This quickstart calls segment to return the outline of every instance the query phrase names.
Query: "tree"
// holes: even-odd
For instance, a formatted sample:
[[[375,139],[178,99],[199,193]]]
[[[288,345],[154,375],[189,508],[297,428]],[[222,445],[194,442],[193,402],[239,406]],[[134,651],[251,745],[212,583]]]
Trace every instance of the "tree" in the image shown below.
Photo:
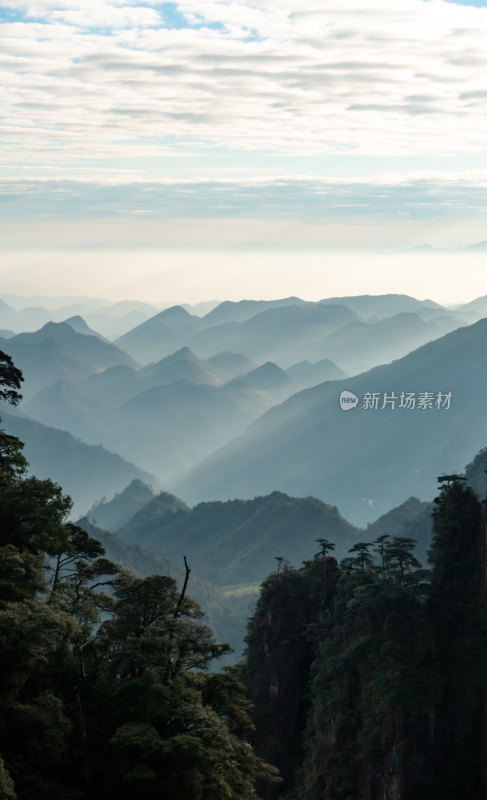
[[[27,461],[22,453],[23,443],[16,437],[8,435],[4,430],[0,429],[0,487],[4,486],[15,479],[20,479],[25,473],[27,469]]]
[[[23,800],[88,800],[95,796],[101,800],[129,800],[141,793],[148,800],[168,797],[174,800],[254,800],[253,782],[258,771],[266,772],[247,741],[251,725],[242,686],[231,673],[211,677],[204,672],[212,660],[231,649],[216,642],[211,631],[201,623],[203,612],[186,594],[189,566],[182,592],[171,577],[155,576],[141,580],[106,559],[102,544],[68,520],[72,502],[54,482],[26,476],[27,465],[20,441],[0,430],[0,709],[0,799]],[[16,404],[21,375],[5,355],[0,370],[1,397]]]
[[[372,557],[369,552],[369,548],[371,547],[371,543],[357,543],[350,548],[348,552],[353,553],[357,553],[357,555],[354,560],[355,560],[356,565],[362,569],[368,568],[372,566],[373,561]]]
[[[202,613],[196,603],[179,592],[173,579],[165,576],[154,576],[142,580],[133,578],[115,590],[111,618],[102,624],[93,645],[96,668],[93,675],[109,705],[101,720],[95,720],[91,727],[99,731],[98,745],[104,765],[107,797],[131,798],[142,790],[146,798],[170,797],[175,800],[189,796],[195,800],[249,800],[254,797],[253,783],[258,763],[246,738],[251,728],[242,685],[229,673],[209,677],[201,672],[213,659],[228,651],[228,646],[217,644],[208,628],[200,623]]]
[[[12,405],[17,405],[23,397],[18,391],[21,387],[21,382],[24,381],[21,370],[14,366],[12,359],[7,354],[0,350],[0,398]]]
[[[324,538],[319,538],[314,540],[319,544],[321,549],[318,554],[316,554],[315,558],[325,558],[328,552],[332,552],[335,548],[335,544]]]
[[[421,564],[416,558],[413,553],[416,544],[416,540],[406,537],[394,537],[391,541],[387,541],[384,550],[384,559],[385,567],[391,577],[403,584],[407,581],[407,577],[412,571],[420,568]]]
[[[389,541],[390,537],[388,534],[383,534],[377,538],[374,542],[377,546],[375,551],[380,557],[381,563],[380,567],[380,571],[384,576],[386,569],[385,557],[385,553],[386,543]]]
[[[283,564],[285,560],[283,557],[275,557],[275,559],[277,562],[277,574],[280,575],[281,571],[282,567],[283,569]]]

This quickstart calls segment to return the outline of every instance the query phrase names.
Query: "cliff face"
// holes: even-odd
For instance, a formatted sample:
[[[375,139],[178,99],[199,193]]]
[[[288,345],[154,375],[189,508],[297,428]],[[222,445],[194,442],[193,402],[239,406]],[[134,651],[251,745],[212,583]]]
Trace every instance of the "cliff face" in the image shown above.
[[[272,800],[294,785],[294,773],[303,761],[302,739],[309,703],[304,690],[308,683],[313,650],[305,634],[310,618],[310,604],[303,575],[297,572],[286,571],[272,577],[264,584],[262,594],[248,633],[248,678],[250,690],[250,698],[255,708],[254,722],[256,726],[254,745],[257,754],[279,768],[281,777],[280,783],[257,786],[258,794],[265,800]]]
[[[248,684],[255,707],[255,744],[258,754],[280,768],[283,782],[260,792],[265,800],[424,800],[480,800],[487,797],[483,761],[487,740],[484,710],[487,667],[487,616],[485,608],[485,514],[475,494],[458,480],[442,489],[435,503],[431,574],[417,567],[408,538],[376,543],[374,565],[370,542],[339,567],[334,559],[322,553],[296,571],[288,570],[265,581],[248,637]]]
[[[309,687],[312,703],[306,731],[307,754],[298,784],[300,798],[311,800],[347,800],[352,797],[361,800],[388,798],[424,800],[431,797],[425,777],[425,756],[428,750],[428,716],[432,655],[428,626],[423,610],[417,606],[415,599],[396,587],[378,584],[363,574],[359,586],[356,579],[341,579],[336,592],[333,614],[316,652]]]

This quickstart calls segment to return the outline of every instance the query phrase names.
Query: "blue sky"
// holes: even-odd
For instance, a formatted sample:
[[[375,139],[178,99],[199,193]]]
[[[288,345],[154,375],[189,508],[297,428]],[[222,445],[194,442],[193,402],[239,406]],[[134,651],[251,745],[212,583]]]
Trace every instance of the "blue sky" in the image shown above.
[[[344,0],[319,6],[305,0],[276,0],[264,6],[253,0],[204,0],[169,3],[141,0],[0,0],[0,81],[2,85],[2,116],[0,120],[0,234],[6,275],[11,280],[12,253],[28,248],[34,283],[40,276],[34,252],[50,246],[117,248],[130,241],[142,246],[166,248],[168,231],[180,231],[180,241],[171,235],[171,248],[196,248],[221,250],[222,243],[234,254],[261,245],[263,267],[270,251],[278,252],[284,240],[293,249],[402,251],[426,243],[452,251],[487,238],[487,1],[431,0]],[[238,277],[227,271],[221,291],[230,292]],[[117,280],[113,267],[100,256],[100,268]],[[453,267],[450,285],[453,295],[458,271]],[[261,284],[249,288],[249,295],[263,288]]]
[[[454,3],[458,5],[462,5],[476,7],[483,8],[487,7],[487,4],[486,0],[447,0],[445,1]]]

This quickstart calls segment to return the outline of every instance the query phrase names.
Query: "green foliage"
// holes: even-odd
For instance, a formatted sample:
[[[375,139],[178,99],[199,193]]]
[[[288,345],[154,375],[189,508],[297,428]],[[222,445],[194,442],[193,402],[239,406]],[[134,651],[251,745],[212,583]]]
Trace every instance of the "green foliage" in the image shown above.
[[[66,520],[72,503],[55,482],[25,476],[27,466],[19,441],[0,430],[0,718],[0,797],[4,800],[92,800],[130,800],[142,792],[146,798],[209,800],[253,800],[255,775],[268,769],[256,757],[248,741],[252,728],[244,687],[234,673],[206,674],[211,661],[229,651],[228,645],[217,643],[210,629],[201,623],[202,611],[169,577],[159,575],[138,579],[106,558],[103,546],[88,532]]]
[[[408,582],[408,578],[414,570],[421,568],[420,563],[413,554],[416,542],[412,539],[407,537],[394,537],[392,540],[387,542],[384,549],[384,557],[385,571],[395,582],[403,585]]]
[[[369,552],[369,548],[371,547],[371,543],[358,543],[352,546],[348,551],[357,555],[351,559],[353,565],[355,565],[361,569],[365,569],[371,566],[373,562],[373,558]]]
[[[410,592],[361,570],[350,576],[344,575],[337,584],[332,618],[322,632],[311,671],[309,687],[313,702],[306,730],[307,754],[299,785],[299,798],[345,800],[349,797],[378,797],[385,793],[385,783],[373,772],[387,773],[385,767],[394,751],[403,763],[402,772],[406,772],[406,763],[411,772],[421,774],[422,752],[427,736],[427,705],[433,657],[431,639],[424,610]],[[429,797],[427,789],[419,781],[409,796],[417,798]],[[404,735],[407,728],[415,730],[416,741],[404,747]],[[401,783],[408,777],[401,774]]]
[[[273,568],[275,557],[282,557],[292,564],[299,564],[315,546],[316,541],[324,543],[325,555],[331,553],[330,540],[335,540],[339,550],[344,551],[356,541],[358,530],[340,516],[338,510],[314,498],[294,498],[277,491],[269,495],[257,497],[252,500],[239,500],[200,503],[191,510],[176,506],[170,514],[164,497],[157,498],[137,513],[129,524],[119,531],[126,538],[178,563],[185,554],[192,563],[197,563],[199,572],[207,580],[221,587],[240,585],[259,584]]]
[[[475,797],[479,787],[483,785],[484,776],[482,743],[485,737],[482,708],[487,670],[487,624],[485,584],[486,559],[485,550],[485,511],[472,489],[464,485],[463,481],[457,479],[442,487],[435,501],[433,536],[430,557],[432,568],[432,585],[427,607],[434,627],[441,670],[436,683],[433,710],[438,740],[434,762],[435,780],[445,800],[453,800],[458,796]]]
[[[27,462],[22,453],[23,444],[16,437],[10,436],[0,429],[0,481],[2,486],[6,486],[11,480],[20,478],[25,472],[27,468]]]
[[[298,570],[271,575],[263,584],[255,615],[249,624],[247,682],[254,702],[255,746],[258,754],[280,766],[285,783],[262,789],[267,800],[281,796],[287,800],[369,800],[380,797],[394,797],[400,800],[479,800],[487,795],[483,763],[487,738],[483,717],[487,656],[485,512],[474,492],[458,479],[452,479],[435,501],[431,570],[423,569],[415,555],[413,538],[382,531],[375,541],[355,543],[339,567],[326,553],[331,543],[319,540],[320,552]],[[298,708],[302,713],[291,720],[289,713]]]
[[[1,497],[0,516],[0,545],[12,544],[23,552],[55,554],[66,538],[66,530],[64,524],[71,507],[71,499],[63,495],[61,487],[49,480],[40,480],[34,477],[16,477],[12,480],[5,479],[8,473],[4,473],[4,479],[0,486]]]
[[[0,398],[13,405],[17,405],[23,397],[19,392],[23,378],[21,371],[13,364],[12,358],[2,351],[0,351]]]
[[[114,759],[107,762],[112,785],[108,796],[133,797],[135,792],[143,790],[148,797],[158,798],[162,795],[178,800],[190,796],[196,800],[225,800],[229,798],[248,800],[254,797],[253,784],[255,769],[255,758],[249,745],[231,733],[224,719],[202,700],[200,675],[191,680],[179,681],[167,694],[166,698],[160,697],[152,712],[146,713],[145,719],[121,724],[110,739],[110,755]],[[143,680],[137,689],[144,694]]]
[[[327,551],[331,552],[335,550],[335,543],[331,542],[324,538],[319,538],[315,540],[321,547],[320,553],[315,557],[322,557],[322,558],[326,557]]]

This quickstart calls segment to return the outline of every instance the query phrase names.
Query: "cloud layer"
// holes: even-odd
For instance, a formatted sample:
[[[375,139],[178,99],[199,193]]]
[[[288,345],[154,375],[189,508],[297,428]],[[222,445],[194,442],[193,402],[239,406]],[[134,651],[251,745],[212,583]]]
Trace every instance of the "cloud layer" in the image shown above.
[[[444,225],[472,221],[485,225],[487,218],[485,181],[442,181],[424,178],[393,183],[381,182],[292,179],[263,180],[170,182],[100,183],[63,180],[11,180],[0,182],[0,206],[5,220],[52,221],[143,219],[154,221],[169,219],[251,219],[279,220],[292,219],[303,222],[316,223],[329,221],[354,223],[358,220],[388,224],[427,222]]]
[[[108,167],[145,176],[151,169],[137,162],[142,151],[146,157],[195,155],[204,160],[206,147],[238,151],[240,163],[245,163],[244,153],[256,150],[313,156],[324,154],[398,157],[485,152],[487,85],[487,9],[431,0],[330,0],[320,8],[306,0],[275,0],[265,8],[253,0],[167,3],[113,0],[14,0],[0,0],[0,78],[2,85],[1,153],[6,167],[74,176],[77,170]]]

